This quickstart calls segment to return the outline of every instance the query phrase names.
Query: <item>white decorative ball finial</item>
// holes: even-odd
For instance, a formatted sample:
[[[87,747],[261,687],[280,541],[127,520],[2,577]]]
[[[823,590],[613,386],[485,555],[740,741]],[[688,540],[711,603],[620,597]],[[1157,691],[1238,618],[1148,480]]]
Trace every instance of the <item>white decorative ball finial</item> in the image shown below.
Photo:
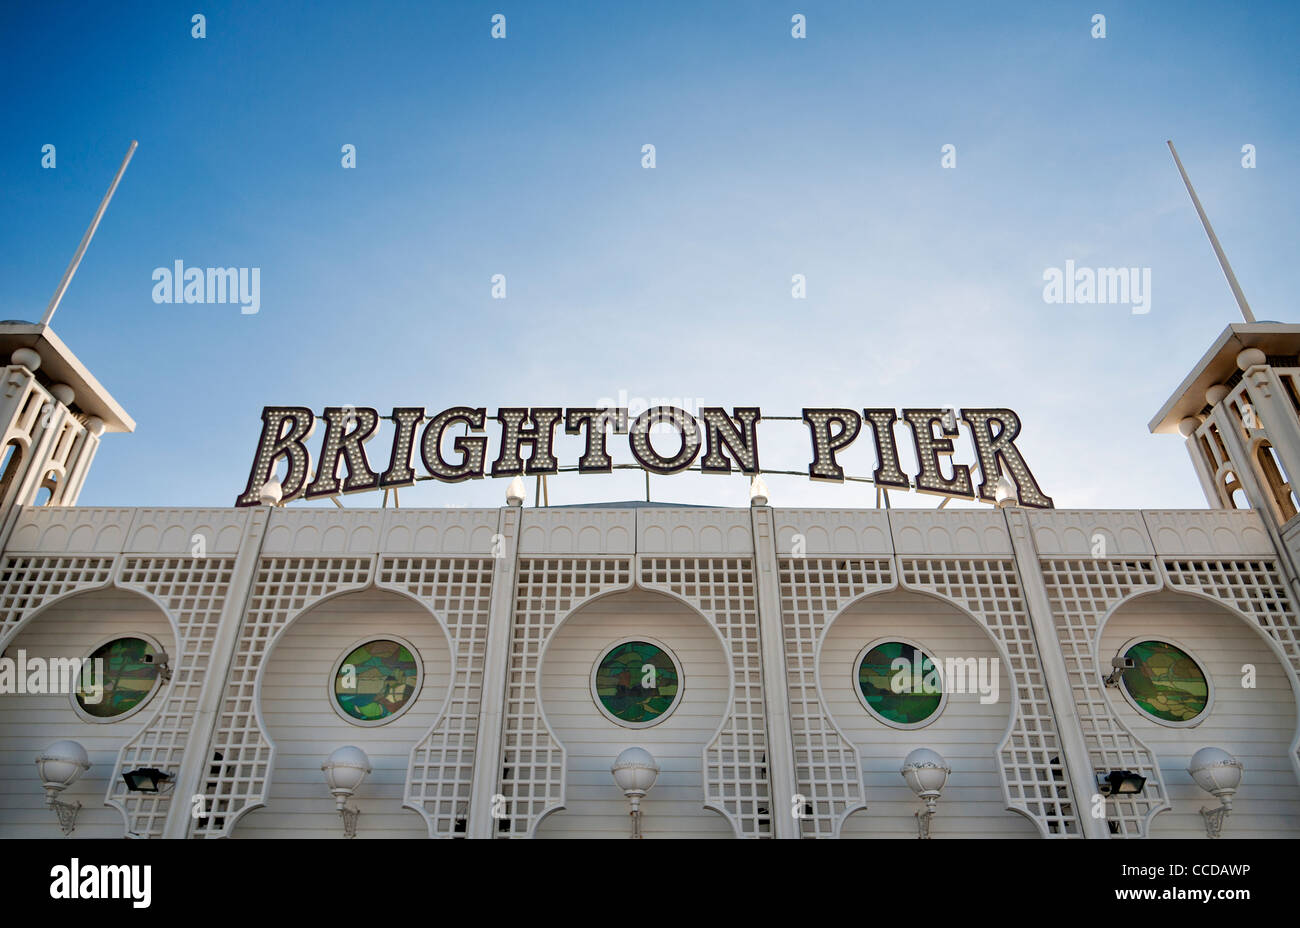
[[[1264,351],[1257,348],[1247,348],[1239,353],[1236,358],[1236,362],[1239,368],[1244,372],[1255,366],[1265,365],[1267,362],[1267,357]]]
[[[1019,505],[1019,501],[1016,487],[1005,473],[1000,473],[995,488],[995,501],[997,508],[1001,509]]]
[[[276,477],[273,477],[265,483],[261,489],[259,499],[262,505],[273,506],[279,505],[283,497],[283,489],[281,483]]]
[[[11,358],[11,363],[25,367],[30,371],[35,372],[41,366],[42,360],[39,354],[34,350],[30,348],[19,348],[12,353]]]

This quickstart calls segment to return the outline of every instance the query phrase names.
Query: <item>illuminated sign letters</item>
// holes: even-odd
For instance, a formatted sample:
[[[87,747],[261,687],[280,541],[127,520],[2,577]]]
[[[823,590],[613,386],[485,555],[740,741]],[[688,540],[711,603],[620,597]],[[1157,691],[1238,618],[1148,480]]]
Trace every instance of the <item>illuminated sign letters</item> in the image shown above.
[[[354,492],[405,487],[426,479],[453,482],[491,477],[556,474],[562,471],[606,474],[615,468],[609,449],[610,435],[625,435],[635,466],[664,476],[692,469],[706,474],[761,473],[757,427],[763,417],[758,407],[703,407],[697,416],[680,407],[659,405],[630,418],[628,408],[502,407],[491,418],[483,407],[455,406],[430,414],[422,407],[397,407],[385,419],[392,423],[392,443],[386,468],[380,473],[367,456],[366,445],[379,429],[381,417],[372,407],[327,407],[319,417],[303,406],[270,406],[262,411],[262,431],[246,487],[235,506],[258,506],[262,488],[283,468],[282,499],[330,497]],[[799,418],[809,431],[812,458],[806,469],[810,479],[843,483],[847,476],[836,457],[869,430],[877,463],[869,481],[883,489],[914,490],[946,497],[994,502],[999,474],[1015,485],[1021,506],[1052,509],[1015,443],[1022,424],[1012,409],[993,408],[957,410],[936,408],[878,408],[805,408]],[[565,435],[582,437],[585,449],[577,460],[564,464],[555,456],[555,433],[562,425]],[[895,428],[909,429],[916,463],[912,477],[902,470]],[[965,423],[974,452],[969,465],[953,461],[962,432],[959,423]],[[308,442],[320,423],[324,427],[314,472]],[[489,462],[488,418],[497,422],[496,457]]]

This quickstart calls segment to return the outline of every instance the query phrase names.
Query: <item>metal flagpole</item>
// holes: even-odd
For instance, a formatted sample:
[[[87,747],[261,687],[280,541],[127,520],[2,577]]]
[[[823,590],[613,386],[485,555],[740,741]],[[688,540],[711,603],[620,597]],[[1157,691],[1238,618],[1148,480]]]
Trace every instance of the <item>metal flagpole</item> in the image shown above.
[[[1253,314],[1216,236],[1171,140],[1167,140],[1167,144],[1172,154],[1182,178],[1224,273],[1244,318],[1247,323],[1257,322]]]
[[[47,307],[42,321],[42,325],[48,325],[60,303],[72,279],[119,183],[139,142],[133,140],[109,188],[100,204],[75,253]]]

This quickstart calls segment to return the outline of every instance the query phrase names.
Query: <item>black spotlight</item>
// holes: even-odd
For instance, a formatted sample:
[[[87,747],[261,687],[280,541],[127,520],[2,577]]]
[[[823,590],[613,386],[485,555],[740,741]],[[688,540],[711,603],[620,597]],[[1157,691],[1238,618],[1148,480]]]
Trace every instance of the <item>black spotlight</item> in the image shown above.
[[[1142,793],[1147,778],[1127,770],[1113,770],[1108,773],[1098,774],[1098,786],[1100,794],[1106,796],[1130,795]]]
[[[129,791],[144,793],[159,793],[162,785],[170,780],[170,775],[155,768],[142,768],[124,772],[123,777]]]

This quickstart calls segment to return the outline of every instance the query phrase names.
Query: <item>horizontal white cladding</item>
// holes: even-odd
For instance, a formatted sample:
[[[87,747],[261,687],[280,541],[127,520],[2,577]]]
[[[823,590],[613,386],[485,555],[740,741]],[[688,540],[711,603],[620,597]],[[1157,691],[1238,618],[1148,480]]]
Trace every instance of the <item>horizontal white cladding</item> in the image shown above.
[[[164,694],[161,689],[152,693],[139,710],[117,722],[94,722],[83,718],[72,708],[72,695],[63,692],[44,694],[0,692],[0,839],[20,837],[50,838],[59,836],[52,812],[45,808],[34,760],[48,745],[64,739],[76,740],[85,748],[92,766],[60,797],[65,801],[82,803],[75,838],[122,838],[123,815],[103,802],[113,780],[118,753],[133,736],[150,723],[162,705]],[[15,659],[21,649],[28,658],[82,658],[110,638],[144,635],[158,642],[171,656],[178,653],[174,632],[164,613],[144,596],[119,590],[98,590],[54,605],[21,631],[5,650],[5,655]]]
[[[546,721],[565,750],[566,807],[547,816],[537,830],[537,837],[625,837],[628,832],[628,804],[612,777],[610,766],[623,749],[636,745],[651,751],[661,769],[656,785],[644,802],[646,837],[730,837],[734,830],[722,815],[705,810],[704,751],[725,719],[730,683],[727,661],[722,642],[706,621],[681,602],[663,594],[637,591],[607,595],[578,610],[557,630],[542,659],[541,698]],[[597,709],[590,689],[593,667],[618,641],[651,637],[677,657],[682,685],[680,703],[659,725],[638,729],[620,726]]]
[[[845,837],[916,838],[917,799],[899,772],[904,759],[912,749],[923,747],[938,751],[952,767],[932,829],[936,837],[1035,837],[1038,833],[1030,819],[1006,812],[996,758],[1010,725],[1015,698],[1007,668],[992,638],[980,624],[953,606],[931,596],[895,590],[859,600],[837,617],[827,632],[820,651],[818,678],[828,714],[852,744],[861,760],[868,799],[867,808],[849,815],[840,834]],[[977,692],[973,674],[964,692],[950,693],[929,725],[905,731],[885,724],[867,710],[858,696],[857,664],[865,644],[904,636],[943,668],[946,661],[978,661],[988,670],[986,693]]]
[[[266,736],[275,749],[266,806],[247,815],[231,831],[232,838],[339,837],[341,829],[333,798],[325,789],[321,765],[338,746],[355,745],[367,753],[373,768],[355,802],[362,812],[358,838],[426,837],[428,828],[418,814],[401,806],[411,749],[445,712],[451,679],[451,655],[446,635],[424,608],[406,597],[374,589],[335,597],[307,610],[285,630],[263,663],[256,689]],[[354,725],[330,706],[332,672],[340,660],[363,640],[396,638],[413,646],[421,664],[422,681],[407,710],[387,724],[373,726]]]
[[[742,556],[754,553],[750,511],[746,508],[653,507],[649,508],[527,508],[523,510],[518,552],[527,555],[661,555]],[[1252,510],[1141,511],[1026,510],[1040,556],[1163,556],[1270,557],[1276,555],[1259,514]],[[5,554],[135,554],[193,556],[199,543],[208,556],[236,554],[246,533],[250,509],[27,507],[21,512]],[[263,555],[306,556],[397,554],[491,556],[497,536],[499,509],[350,509],[282,508],[273,511],[263,547]],[[1003,514],[994,510],[920,510],[774,509],[779,555],[800,551],[809,555],[1009,556],[1012,549]],[[1100,539],[1105,553],[1094,555]]]
[[[1167,790],[1170,808],[1156,815],[1150,829],[1150,837],[1205,837],[1199,809],[1216,805],[1195,783],[1186,769],[1193,753],[1208,745],[1229,751],[1245,768],[1225,836],[1294,837],[1300,830],[1300,797],[1289,749],[1296,732],[1296,699],[1285,667],[1263,637],[1217,603],[1166,591],[1136,598],[1121,605],[1107,621],[1099,638],[1099,663],[1104,665],[1135,639],[1166,640],[1183,648],[1196,659],[1212,686],[1213,697],[1205,713],[1193,727],[1172,727],[1150,718],[1125,699],[1119,687],[1106,688],[1105,694],[1114,715],[1153,752]]]

